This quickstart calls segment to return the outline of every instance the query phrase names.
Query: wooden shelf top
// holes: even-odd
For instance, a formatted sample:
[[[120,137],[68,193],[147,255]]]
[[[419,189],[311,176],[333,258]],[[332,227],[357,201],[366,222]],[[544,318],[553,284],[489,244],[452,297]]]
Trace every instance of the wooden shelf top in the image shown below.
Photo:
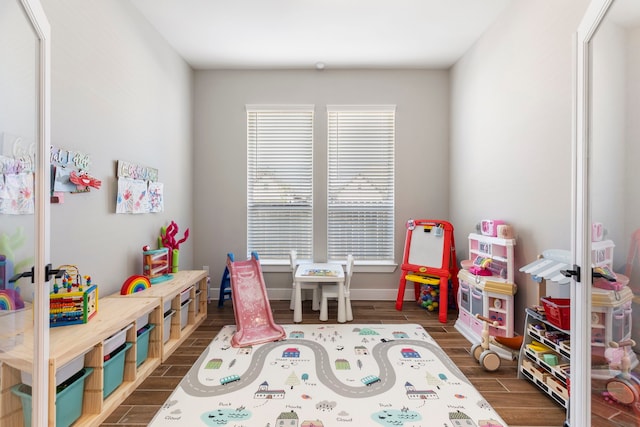
[[[172,273],[172,279],[154,284],[152,284],[150,288],[131,294],[122,296],[118,295],[113,296],[126,297],[149,297],[162,298],[171,297],[188,287],[195,284],[199,281],[206,278],[207,274],[206,270],[187,270],[185,271],[180,271],[176,273]]]
[[[133,299],[104,297],[99,299],[98,312],[85,324],[62,326],[50,329],[50,359],[55,360],[56,366],[61,366],[90,349],[115,333],[132,323],[138,318],[158,307],[160,302],[157,298],[139,298]],[[32,311],[28,310],[24,314],[25,318],[29,320],[25,326],[24,334],[18,338],[17,346],[5,353],[0,353],[0,360],[17,369],[31,372],[33,361],[33,326],[30,321],[32,317]]]

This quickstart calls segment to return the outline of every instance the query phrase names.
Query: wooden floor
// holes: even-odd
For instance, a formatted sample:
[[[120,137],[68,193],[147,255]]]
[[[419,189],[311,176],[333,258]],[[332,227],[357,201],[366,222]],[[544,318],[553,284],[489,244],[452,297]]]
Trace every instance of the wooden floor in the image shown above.
[[[402,311],[395,310],[395,301],[354,301],[352,305],[354,313],[354,323],[370,324],[377,323],[417,323],[425,328],[510,427],[538,426],[561,427],[565,419],[565,410],[528,381],[517,378],[517,362],[503,360],[499,371],[489,373],[479,366],[469,354],[470,343],[454,328],[456,313],[451,312],[448,324],[440,323],[436,314],[427,311],[410,302],[406,302]],[[143,426],[148,424],[222,326],[235,323],[232,304],[227,301],[222,309],[217,307],[217,300],[209,304],[208,317],[204,322],[166,362],[158,367],[123,404],[106,419],[102,426]],[[276,323],[291,324],[293,316],[289,308],[289,301],[272,301],[271,305]],[[310,302],[306,301],[303,306],[303,323],[318,323],[318,313],[311,310]],[[335,323],[336,309],[335,304],[329,310],[329,323]]]

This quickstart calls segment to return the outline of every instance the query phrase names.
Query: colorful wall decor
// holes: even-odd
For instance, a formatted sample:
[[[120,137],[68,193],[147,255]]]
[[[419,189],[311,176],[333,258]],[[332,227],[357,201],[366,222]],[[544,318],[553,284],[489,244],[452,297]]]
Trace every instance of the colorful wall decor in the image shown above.
[[[84,153],[58,148],[51,145],[50,154],[50,158],[52,179],[51,186],[52,195],[60,195],[65,192],[74,193],[82,193],[89,192],[91,187],[98,189],[101,187],[101,181],[88,174],[91,163],[91,159],[89,155]],[[52,198],[52,202],[61,203],[62,197]]]
[[[136,214],[162,212],[164,208],[163,193],[163,184],[158,182],[158,169],[135,164],[127,161],[118,160],[117,165],[118,189],[116,208],[116,213],[131,213]]]
[[[19,136],[11,135],[5,132],[1,134],[0,143],[0,214],[21,215],[34,213],[34,202],[33,198],[34,184],[33,176],[35,156],[32,142]]]

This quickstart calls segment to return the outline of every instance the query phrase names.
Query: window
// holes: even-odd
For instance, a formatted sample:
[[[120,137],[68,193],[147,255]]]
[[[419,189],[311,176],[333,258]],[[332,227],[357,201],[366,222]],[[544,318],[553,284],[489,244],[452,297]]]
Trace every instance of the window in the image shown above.
[[[344,259],[349,252],[359,261],[375,261],[393,262],[394,256],[394,156],[395,134],[395,106],[327,106],[328,118],[328,145],[327,240],[328,260]]]
[[[290,249],[296,249],[299,258],[312,258],[313,227],[313,189],[312,185],[313,167],[312,151],[313,147],[313,106],[255,106],[247,105],[247,112],[247,221],[248,235],[247,248],[248,254],[255,250],[262,259],[287,259]]]

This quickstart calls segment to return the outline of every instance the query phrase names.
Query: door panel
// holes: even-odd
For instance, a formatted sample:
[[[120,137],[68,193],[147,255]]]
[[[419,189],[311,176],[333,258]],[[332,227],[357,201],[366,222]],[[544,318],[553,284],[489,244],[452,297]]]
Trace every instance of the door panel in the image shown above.
[[[640,226],[640,204],[635,195],[640,195],[638,169],[640,157],[640,102],[640,3],[634,0],[594,0],[588,9],[577,35],[576,148],[576,185],[574,241],[575,262],[582,271],[581,282],[573,282],[572,297],[572,352],[571,383],[572,387],[570,425],[640,425],[640,387],[637,346],[633,338],[640,337],[640,307],[634,300],[640,296],[640,268],[636,249]]]
[[[29,418],[32,425],[48,426],[48,289],[44,275],[44,268],[49,256],[48,246],[49,142],[48,124],[49,120],[49,26],[38,0],[0,0],[0,63],[0,340],[0,425],[20,426]],[[19,398],[19,392],[28,398],[26,402]],[[30,389],[20,385],[24,382],[29,385]],[[30,404],[33,411],[24,411]]]

